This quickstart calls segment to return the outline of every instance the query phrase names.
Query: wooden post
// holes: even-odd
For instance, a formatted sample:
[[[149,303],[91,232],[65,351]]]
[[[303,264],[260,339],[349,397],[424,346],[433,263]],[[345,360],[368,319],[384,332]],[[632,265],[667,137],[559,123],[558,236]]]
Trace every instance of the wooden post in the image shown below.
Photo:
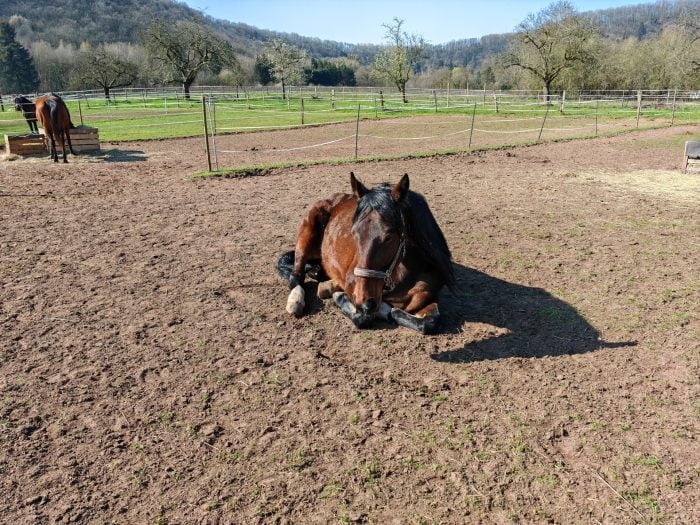
[[[357,114],[356,124],[355,151],[355,159],[359,158],[358,157],[358,150],[359,130],[360,110],[360,106],[358,103]]]
[[[0,94],[0,109],[1,109],[3,113],[5,110],[2,94]]]
[[[595,121],[595,135],[597,138],[598,134],[598,117],[599,101],[596,101]]]
[[[336,106],[335,101],[335,89],[332,89],[331,92],[331,109],[334,110],[335,110]]]
[[[83,116],[82,112],[80,99],[78,97],[78,106],[80,121],[81,127],[84,123],[83,120]]]
[[[474,103],[471,121],[468,149],[471,150],[473,132],[474,130],[475,116],[477,104],[475,103]]]
[[[639,126],[639,122],[641,110],[642,98],[642,91],[638,89],[637,94],[637,105],[636,124],[637,129]]]
[[[433,89],[433,94],[435,111],[437,114],[438,110],[437,97],[436,91],[437,90]]]
[[[383,112],[385,108],[384,101],[383,92],[381,89],[379,93],[380,97],[380,103],[382,112]]]
[[[206,103],[205,96],[202,96],[201,100],[203,113],[204,135],[206,151],[208,171],[212,171],[210,152],[209,138],[208,131],[207,118]]]
[[[496,94],[494,91],[493,95],[494,103],[495,113],[498,113],[499,111],[498,103],[498,99]]]
[[[378,119],[378,111],[376,95],[373,99],[373,103],[375,112],[375,119]]]
[[[566,90],[563,90],[562,93],[560,105],[560,113],[563,114],[564,112],[565,102],[566,94]]]
[[[677,89],[675,89],[674,91],[673,100],[672,115],[671,124],[671,128],[674,124],[676,108],[676,105]]]
[[[550,107],[549,104],[546,106],[546,110],[538,137],[538,143],[541,139],[543,129],[545,125],[548,114],[549,108]]]
[[[300,99],[301,117],[301,124],[303,127],[304,123],[304,99],[302,98]]]

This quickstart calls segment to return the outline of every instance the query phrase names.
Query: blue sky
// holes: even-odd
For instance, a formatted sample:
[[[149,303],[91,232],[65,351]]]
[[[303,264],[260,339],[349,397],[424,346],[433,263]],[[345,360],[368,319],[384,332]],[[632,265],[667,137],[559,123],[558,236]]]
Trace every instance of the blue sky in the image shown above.
[[[431,43],[437,44],[463,38],[479,37],[486,34],[509,32],[531,12],[535,12],[550,4],[552,0],[422,0],[347,0],[342,2],[330,0],[186,0],[186,4],[216,18],[245,23],[263,29],[297,33],[306,36],[352,43],[382,43],[384,31],[381,25],[396,16],[405,20],[405,27],[408,32],[421,34]],[[643,3],[643,0],[573,0],[574,6],[583,11]]]

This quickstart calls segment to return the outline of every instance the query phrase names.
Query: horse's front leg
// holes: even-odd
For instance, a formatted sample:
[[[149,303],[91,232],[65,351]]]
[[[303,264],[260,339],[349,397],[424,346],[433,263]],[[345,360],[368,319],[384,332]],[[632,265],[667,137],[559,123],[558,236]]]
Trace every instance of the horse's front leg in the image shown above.
[[[440,316],[438,306],[435,300],[436,296],[435,285],[430,283],[430,277],[425,280],[419,280],[408,292],[404,300],[405,307],[403,309],[399,308],[393,308],[391,312],[392,317],[398,325],[406,327],[417,331],[424,335],[433,334],[437,331],[440,325]]]
[[[344,315],[350,319],[358,328],[365,328],[370,325],[373,320],[378,318],[388,322],[393,322],[391,306],[383,301],[377,311],[372,315],[357,309],[347,294],[342,291],[335,291],[332,295],[334,301]]]
[[[408,313],[407,311],[397,308],[391,309],[391,317],[398,325],[415,330],[424,335],[428,335],[435,334],[439,328],[440,324],[440,316],[437,303],[432,303],[414,314]]]
[[[303,287],[306,263],[312,259],[320,257],[321,244],[324,230],[329,218],[331,205],[330,201],[319,201],[313,205],[304,218],[298,230],[293,269],[290,275],[288,284],[291,291],[288,297],[286,308],[287,312],[298,317],[302,315],[305,305],[305,293]]]

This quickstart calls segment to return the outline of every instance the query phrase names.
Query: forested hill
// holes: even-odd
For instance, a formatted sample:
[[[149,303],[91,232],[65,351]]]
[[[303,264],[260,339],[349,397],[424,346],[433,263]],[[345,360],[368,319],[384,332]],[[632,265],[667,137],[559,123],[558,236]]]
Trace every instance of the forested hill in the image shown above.
[[[44,40],[55,46],[61,41],[78,45],[85,40],[92,43],[113,42],[138,42],[145,27],[156,18],[167,21],[202,19],[218,32],[226,35],[239,53],[250,57],[257,54],[265,41],[277,37],[304,49],[313,57],[333,57],[353,55],[362,63],[367,64],[372,60],[380,46],[373,44],[356,45],[260,29],[244,24],[215,19],[201,14],[183,3],[167,0],[53,0],[48,4],[27,0],[3,0],[0,4],[0,17],[13,17],[12,23],[21,42]],[[699,4],[700,0],[665,1],[596,11],[588,13],[597,23],[606,37],[617,40],[632,37],[644,39],[657,36],[664,26],[677,20],[688,4]],[[466,65],[476,67],[486,58],[503,51],[511,38],[511,34],[499,34],[430,45],[427,50],[427,59],[422,67],[434,67]],[[420,33],[420,27],[410,27],[411,31]]]

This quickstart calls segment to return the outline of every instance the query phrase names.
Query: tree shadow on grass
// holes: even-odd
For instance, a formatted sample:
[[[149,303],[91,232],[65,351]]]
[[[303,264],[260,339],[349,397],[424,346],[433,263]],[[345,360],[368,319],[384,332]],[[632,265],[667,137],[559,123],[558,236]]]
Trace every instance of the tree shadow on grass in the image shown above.
[[[613,343],[601,341],[599,332],[572,306],[542,289],[515,284],[493,277],[479,271],[455,264],[456,285],[454,295],[447,291],[440,297],[440,308],[443,318],[443,332],[454,333],[461,331],[465,322],[476,323],[498,327],[495,331],[501,333],[488,337],[489,329],[485,326],[486,338],[469,342],[462,348],[436,353],[431,356],[436,361],[459,363],[515,357],[537,357],[567,355],[585,353],[604,348],[613,348],[636,345],[636,342],[623,342]]]

